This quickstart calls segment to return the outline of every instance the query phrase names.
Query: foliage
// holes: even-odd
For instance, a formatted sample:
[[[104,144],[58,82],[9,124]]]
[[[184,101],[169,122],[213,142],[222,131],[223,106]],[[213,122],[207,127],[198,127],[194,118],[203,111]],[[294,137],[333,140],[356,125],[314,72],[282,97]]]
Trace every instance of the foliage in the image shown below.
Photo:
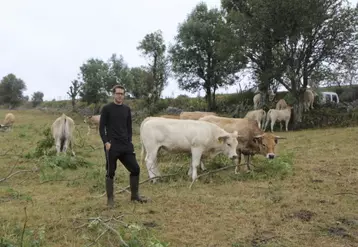
[[[205,3],[200,3],[194,9],[183,23],[179,25],[179,30],[175,39],[175,43],[170,49],[170,57],[172,64],[172,69],[178,79],[179,87],[184,90],[192,92],[197,92],[204,88],[206,94],[207,108],[209,110],[215,109],[215,94],[217,89],[225,85],[232,85],[236,78],[235,73],[239,72],[244,66],[245,61],[241,55],[241,47],[235,42],[233,42],[234,37],[232,31],[226,26],[221,12],[215,8],[209,10]]]
[[[67,93],[71,98],[72,108],[74,111],[76,102],[76,97],[79,95],[80,89],[82,85],[81,84],[78,80],[73,80],[72,82],[71,80],[71,85],[68,92]]]
[[[228,13],[228,19],[234,26],[242,39],[246,37],[245,42],[248,51],[247,55],[252,63],[256,64],[255,68],[266,72],[267,83],[264,88],[268,88],[271,79],[276,79],[293,95],[296,101],[294,106],[295,114],[295,122],[302,122],[302,105],[303,95],[311,75],[316,71],[321,69],[326,64],[339,63],[344,55],[348,54],[351,48],[357,45],[355,35],[357,24],[357,11],[344,5],[344,0],[311,0],[302,5],[298,0],[288,1],[268,0],[270,1],[257,0],[231,1],[223,0],[223,4]],[[268,60],[272,60],[268,68],[267,64]],[[260,66],[265,64],[264,71]]]
[[[35,107],[41,104],[43,101],[44,94],[42,92],[38,91],[36,92],[34,92],[31,99],[33,107]]]
[[[21,103],[24,99],[23,91],[27,89],[25,82],[22,79],[18,78],[13,74],[8,74],[7,76],[3,77],[3,78],[0,83],[0,104],[8,104],[11,108],[20,105]]]
[[[140,67],[134,67],[130,69],[130,78],[131,82],[129,84],[126,89],[129,93],[131,93],[133,97],[137,98],[141,98],[147,96],[149,90],[153,82],[151,74],[146,68]]]
[[[143,55],[147,57],[150,61],[147,67],[144,67],[147,73],[141,73],[142,78],[144,78],[146,94],[147,101],[150,107],[154,106],[154,105],[159,99],[164,88],[168,82],[169,71],[168,60],[165,54],[166,48],[161,30],[151,33],[147,34],[139,44],[137,48]]]

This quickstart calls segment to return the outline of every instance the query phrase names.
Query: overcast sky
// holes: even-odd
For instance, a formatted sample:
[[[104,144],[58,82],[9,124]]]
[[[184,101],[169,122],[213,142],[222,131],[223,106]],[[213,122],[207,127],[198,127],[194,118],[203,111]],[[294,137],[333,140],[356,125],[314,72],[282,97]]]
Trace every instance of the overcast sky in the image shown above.
[[[43,91],[45,100],[64,99],[72,80],[77,78],[80,66],[88,59],[93,57],[107,60],[112,53],[121,54],[130,67],[144,65],[146,61],[135,48],[146,34],[161,29],[167,45],[172,42],[174,37],[177,33],[178,24],[184,21],[187,16],[201,0],[104,0],[100,1],[88,0],[63,0],[59,1],[43,0],[13,0],[7,1],[3,0],[0,4],[0,79],[10,73],[14,74],[25,81],[27,88],[25,95],[30,95],[36,91]],[[179,90],[175,81],[171,80],[163,92],[163,96],[175,96],[182,93],[187,93]],[[220,0],[206,0],[208,7],[220,7]],[[223,89],[218,92],[234,92],[238,86],[233,86],[227,90]],[[358,0],[351,0],[356,4]]]

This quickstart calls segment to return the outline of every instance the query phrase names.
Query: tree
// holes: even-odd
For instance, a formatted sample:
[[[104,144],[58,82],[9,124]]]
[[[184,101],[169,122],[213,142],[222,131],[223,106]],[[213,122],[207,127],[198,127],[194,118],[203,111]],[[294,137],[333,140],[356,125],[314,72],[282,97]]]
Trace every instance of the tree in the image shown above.
[[[43,101],[44,94],[42,92],[38,91],[36,92],[34,92],[31,99],[33,107],[35,107],[42,103]]]
[[[72,84],[70,87],[68,92],[67,93],[71,99],[72,106],[72,110],[75,111],[76,107],[76,98],[79,94],[81,86],[80,82],[78,80],[74,80],[70,83]]]
[[[274,0],[253,0],[231,1],[223,0],[230,17],[231,22],[235,24],[240,37],[248,36],[244,45],[254,52],[249,52],[247,56],[252,56],[251,61],[259,66],[258,58],[266,59],[270,56],[271,64],[266,70],[270,80],[275,79],[288,90],[295,99],[294,110],[294,124],[302,121],[303,103],[303,95],[310,79],[317,79],[317,75],[325,64],[332,65],[341,60],[343,55],[348,53],[349,48],[354,46],[357,23],[357,10],[344,5],[344,0],[308,0],[304,4],[297,0],[286,1]],[[256,56],[257,54],[262,55],[267,50],[267,56]]]
[[[151,74],[146,68],[140,67],[134,67],[130,69],[130,82],[128,88],[127,86],[127,90],[133,97],[137,98],[146,97],[148,92],[151,88],[154,83],[153,78]]]
[[[109,72],[109,68],[108,64],[103,61],[103,60],[91,58],[85,63],[80,67],[81,75],[83,82],[82,87],[80,93],[80,97],[81,95],[83,101],[87,102],[89,104],[93,104],[91,103],[97,104],[101,102],[106,102],[108,97],[107,92],[107,84]]]
[[[8,104],[10,108],[16,107],[16,106],[20,105],[22,100],[24,99],[23,93],[27,88],[25,83],[22,79],[18,78],[13,74],[8,74],[7,76],[3,77],[3,78],[0,83],[0,104]]]
[[[236,78],[235,74],[243,68],[246,62],[242,54],[242,49],[239,43],[234,42],[234,34],[230,28],[226,25],[221,12],[215,8],[209,10],[205,3],[200,3],[194,9],[183,23],[179,25],[178,33],[175,38],[175,44],[171,47],[169,52],[172,65],[172,70],[178,80],[180,89],[193,92],[199,92],[202,88],[206,94],[207,109],[210,111],[216,108],[215,94],[217,89],[222,86],[234,84]]]
[[[126,89],[131,87],[130,82],[131,84],[130,71],[130,70],[128,66],[125,62],[122,55],[119,56],[119,59],[116,54],[112,54],[112,55],[108,61],[109,70],[108,73],[109,73],[107,78],[106,85],[106,89],[108,93],[111,93],[111,90],[115,84],[120,84],[126,88]]]
[[[145,35],[142,41],[140,41],[138,47],[137,45],[137,50],[141,51],[144,56],[150,61],[148,66],[144,67],[147,72],[151,74],[149,78],[152,77],[150,80],[146,80],[151,84],[147,84],[147,97],[148,103],[151,107],[158,101],[164,88],[168,84],[169,71],[168,60],[165,53],[166,51],[166,46],[163,38],[162,33],[159,29],[158,31]]]

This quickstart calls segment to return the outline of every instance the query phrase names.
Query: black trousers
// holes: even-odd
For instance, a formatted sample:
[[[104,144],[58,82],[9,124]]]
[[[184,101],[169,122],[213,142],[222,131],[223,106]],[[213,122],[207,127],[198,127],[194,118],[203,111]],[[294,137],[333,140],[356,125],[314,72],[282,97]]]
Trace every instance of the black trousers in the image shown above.
[[[106,150],[104,146],[104,148],[106,159],[106,172],[107,170],[106,177],[113,179],[114,175],[115,177],[115,173],[117,166],[117,160],[121,160],[120,161],[130,173],[130,176],[139,176],[140,172],[140,168],[138,163],[134,152],[125,152],[115,149],[111,148],[108,152]]]

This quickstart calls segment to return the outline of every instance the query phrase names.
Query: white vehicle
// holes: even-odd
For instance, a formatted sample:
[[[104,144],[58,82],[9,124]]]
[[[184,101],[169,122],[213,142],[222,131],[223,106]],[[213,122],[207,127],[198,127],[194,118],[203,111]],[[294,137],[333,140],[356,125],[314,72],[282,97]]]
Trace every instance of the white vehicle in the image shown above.
[[[326,103],[330,102],[335,103],[339,103],[339,97],[337,93],[333,92],[321,92],[321,103]]]

